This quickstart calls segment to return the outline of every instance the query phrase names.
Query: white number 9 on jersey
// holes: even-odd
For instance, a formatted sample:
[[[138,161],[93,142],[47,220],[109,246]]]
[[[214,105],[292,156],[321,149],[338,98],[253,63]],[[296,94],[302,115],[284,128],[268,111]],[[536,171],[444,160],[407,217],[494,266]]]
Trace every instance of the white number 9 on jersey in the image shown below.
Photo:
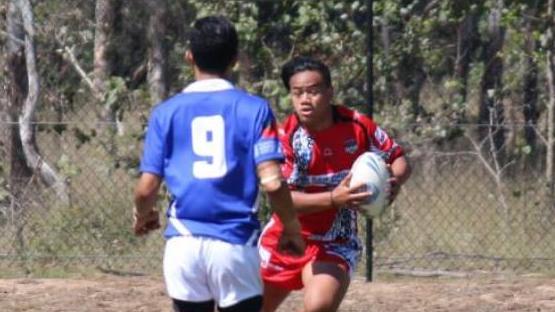
[[[218,114],[213,116],[209,116],[195,117],[192,121],[191,125],[192,135],[192,149],[195,154],[202,157],[210,157],[210,160],[199,160],[193,162],[193,176],[197,178],[218,178],[224,176],[227,170],[225,148],[225,126],[223,117]]]

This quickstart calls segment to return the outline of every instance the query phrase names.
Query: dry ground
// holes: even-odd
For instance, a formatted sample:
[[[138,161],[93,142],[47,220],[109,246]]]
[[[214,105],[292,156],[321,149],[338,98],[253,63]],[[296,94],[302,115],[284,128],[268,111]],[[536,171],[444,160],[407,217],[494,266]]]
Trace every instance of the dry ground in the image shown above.
[[[365,283],[361,277],[354,280],[339,311],[427,311],[473,312],[512,311],[555,311],[555,278],[527,276],[481,277],[469,278],[409,278],[381,279],[371,283]],[[162,280],[154,277],[120,277],[105,275],[87,279],[0,279],[0,311],[119,311],[170,311],[169,301],[166,297]],[[300,293],[295,293],[285,302],[279,311],[290,312],[299,311]]]

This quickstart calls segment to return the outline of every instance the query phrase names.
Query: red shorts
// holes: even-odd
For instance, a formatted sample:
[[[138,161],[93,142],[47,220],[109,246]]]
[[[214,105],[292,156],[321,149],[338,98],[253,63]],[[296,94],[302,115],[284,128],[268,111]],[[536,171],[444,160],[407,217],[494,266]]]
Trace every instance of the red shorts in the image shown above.
[[[264,283],[271,284],[278,287],[290,290],[298,290],[303,288],[302,277],[303,268],[309,263],[315,261],[329,262],[336,263],[347,272],[352,272],[360,254],[360,250],[352,244],[308,240],[304,256],[298,257],[283,254],[277,251],[278,241],[281,231],[280,227],[273,227],[269,224],[260,238],[259,251],[261,259],[261,275]]]

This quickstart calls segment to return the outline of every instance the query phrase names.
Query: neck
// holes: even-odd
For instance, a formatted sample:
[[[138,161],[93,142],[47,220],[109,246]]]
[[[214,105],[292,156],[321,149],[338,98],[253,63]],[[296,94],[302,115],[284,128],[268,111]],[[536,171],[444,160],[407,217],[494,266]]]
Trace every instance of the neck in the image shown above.
[[[333,109],[330,104],[328,112],[323,119],[320,119],[314,122],[314,124],[306,124],[305,122],[304,126],[307,130],[312,131],[321,131],[326,129],[334,125]]]
[[[225,73],[223,74],[218,74],[205,72],[201,71],[198,67],[195,66],[194,68],[194,72],[195,80],[199,80],[214,79],[226,79],[226,77]]]

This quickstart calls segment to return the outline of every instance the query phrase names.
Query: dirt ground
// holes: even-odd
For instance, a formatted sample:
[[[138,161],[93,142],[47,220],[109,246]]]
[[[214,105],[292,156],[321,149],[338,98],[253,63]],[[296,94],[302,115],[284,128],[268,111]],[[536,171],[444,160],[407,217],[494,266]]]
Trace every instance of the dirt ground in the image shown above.
[[[555,311],[555,279],[537,276],[483,277],[467,278],[399,278],[379,279],[371,283],[365,283],[362,278],[355,278],[339,311],[423,311],[477,312],[508,311]],[[87,279],[0,279],[0,311],[119,311],[170,311],[170,305],[161,279],[152,277],[121,277],[105,275]],[[299,311],[300,305],[301,293],[295,293],[281,306],[280,311],[287,312]]]

